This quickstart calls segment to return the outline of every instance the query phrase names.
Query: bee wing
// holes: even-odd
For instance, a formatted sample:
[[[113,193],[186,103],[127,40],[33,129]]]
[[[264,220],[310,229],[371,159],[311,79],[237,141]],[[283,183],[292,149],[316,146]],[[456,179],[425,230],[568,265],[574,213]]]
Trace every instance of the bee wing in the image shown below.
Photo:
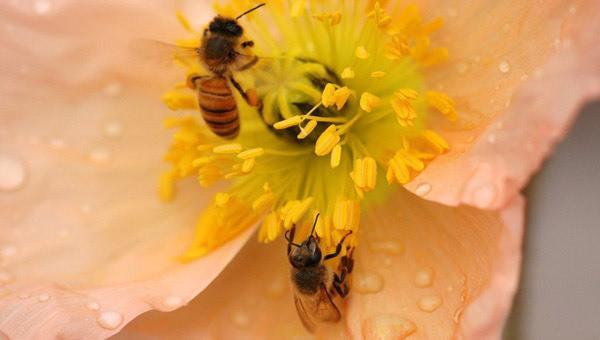
[[[332,298],[324,284],[322,284],[321,287],[318,301],[316,307],[316,318],[322,321],[329,322],[335,322],[341,320],[341,314],[339,310],[333,301]]]
[[[316,329],[316,325],[309,313],[306,306],[304,304],[302,299],[295,294],[294,295],[294,300],[296,309],[301,321],[304,326],[309,332],[314,333]]]
[[[192,62],[199,57],[199,48],[197,47],[176,45],[148,39],[136,39],[130,44],[130,48],[134,54],[139,56],[155,65],[162,65],[160,66],[172,65],[175,60],[183,62]]]

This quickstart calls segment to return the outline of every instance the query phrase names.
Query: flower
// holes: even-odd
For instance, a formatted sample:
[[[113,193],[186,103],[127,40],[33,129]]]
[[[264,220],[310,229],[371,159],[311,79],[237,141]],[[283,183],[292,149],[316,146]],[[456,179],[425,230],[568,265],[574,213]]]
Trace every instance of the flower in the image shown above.
[[[178,258],[187,249],[194,232],[190,227],[200,209],[211,204],[237,204],[232,196],[206,197],[192,182],[179,186],[176,199],[169,205],[157,202],[153,179],[160,169],[161,145],[169,140],[159,123],[165,113],[156,99],[169,81],[182,78],[165,67],[162,72],[140,65],[141,52],[126,58],[129,38],[143,34],[150,37],[179,36],[167,15],[175,10],[169,3],[74,2],[64,1],[29,8],[29,3],[3,3],[2,45],[1,65],[15,65],[2,73],[0,129],[0,331],[12,338],[54,337],[77,338],[109,337],[146,310],[170,311],[182,307],[203,290],[190,305],[172,313],[147,314],[122,331],[122,336],[148,335],[173,337],[172,330],[191,337],[218,336],[303,334],[285,280],[287,266],[281,238],[265,246],[251,240],[219,278],[215,278],[253,234],[252,226],[198,259],[183,265]],[[445,122],[453,110],[440,111],[441,130],[434,130],[451,148],[431,161],[406,187],[426,200],[401,190],[390,194],[387,199],[361,211],[353,294],[345,309],[346,320],[330,331],[369,337],[385,331],[417,336],[478,338],[498,335],[516,285],[523,212],[519,191],[565,131],[580,104],[599,95],[596,2],[555,2],[540,6],[520,2],[496,4],[487,11],[491,20],[479,20],[484,3],[460,2],[453,7],[434,2],[421,9],[426,18],[445,17],[445,24],[436,37],[449,52],[447,62],[424,73],[432,92],[445,94],[454,101],[458,122]],[[196,0],[183,8],[189,17],[206,24],[211,14]],[[336,27],[344,24],[333,9],[313,19]],[[410,44],[399,38],[389,56],[403,56]],[[343,74],[345,80],[361,76],[354,68]],[[392,156],[403,158],[406,151],[402,143]],[[392,98],[410,101],[410,91]],[[324,158],[323,164],[330,170],[332,158]],[[361,99],[350,95],[346,106]],[[343,146],[337,170],[345,160]],[[86,23],[86,34],[81,33],[82,18]],[[440,96],[438,106],[449,101]],[[240,143],[246,151],[259,152]]]

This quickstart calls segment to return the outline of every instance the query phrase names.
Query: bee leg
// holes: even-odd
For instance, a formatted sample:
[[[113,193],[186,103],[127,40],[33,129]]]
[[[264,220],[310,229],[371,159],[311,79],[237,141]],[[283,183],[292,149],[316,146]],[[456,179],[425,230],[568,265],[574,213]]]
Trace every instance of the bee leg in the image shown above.
[[[236,89],[242,96],[250,106],[255,107],[259,107],[261,104],[257,94],[255,90],[253,89],[249,89],[248,91],[244,91],[240,84],[231,76],[229,78],[232,84]]]
[[[252,67],[258,63],[259,59],[259,57],[258,56],[254,56],[252,60],[246,64],[240,67],[237,71],[242,71],[250,69]]]
[[[186,81],[186,84],[188,88],[193,89],[197,89],[197,82],[200,80],[205,79],[210,77],[208,76],[203,76],[194,73],[194,74],[189,75]]]
[[[350,289],[346,281],[346,277],[351,273],[353,269],[354,261],[352,257],[354,248],[348,250],[347,255],[342,257],[339,266],[340,274],[334,273],[333,283],[333,287],[342,298],[348,295]]]
[[[342,249],[343,243],[347,237],[351,234],[352,234],[352,231],[349,231],[340,241],[337,245],[334,253],[326,255],[324,258],[324,260],[328,260],[336,257],[340,254]]]

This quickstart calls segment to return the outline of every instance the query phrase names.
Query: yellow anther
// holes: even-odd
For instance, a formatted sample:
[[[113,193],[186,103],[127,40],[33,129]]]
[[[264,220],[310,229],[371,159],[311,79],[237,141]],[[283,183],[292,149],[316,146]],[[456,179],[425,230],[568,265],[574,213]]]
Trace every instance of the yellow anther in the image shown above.
[[[323,132],[317,140],[315,147],[315,154],[319,156],[324,156],[330,153],[334,147],[338,144],[341,139],[336,126],[332,124]]]
[[[243,164],[242,162],[241,171],[244,173],[250,173],[253,169],[256,163],[256,162],[255,158],[250,158],[245,160],[244,160]]]
[[[160,175],[159,180],[158,187],[159,195],[162,200],[166,202],[170,201],[174,198],[175,192],[175,184],[176,176],[173,172],[165,172]]]
[[[340,165],[341,159],[342,148],[340,144],[336,144],[338,145],[335,145],[331,153],[331,155],[330,164],[331,168],[336,168]]]
[[[328,83],[325,87],[322,94],[322,103],[324,107],[328,107],[334,105],[336,102],[335,94],[336,90],[336,88],[334,84]]]
[[[418,92],[412,89],[408,88],[404,88],[395,92],[394,94],[398,99],[409,100],[416,100],[418,97]]]
[[[416,118],[416,113],[413,106],[411,102],[404,100],[395,99],[390,102],[392,108],[399,119],[406,120],[411,120]]]
[[[297,136],[298,139],[304,139],[312,133],[318,124],[318,122],[314,120],[310,120]]]
[[[454,105],[454,101],[447,95],[443,93],[434,91],[428,91],[426,94],[427,101],[429,105],[436,109],[447,117],[449,120],[453,121],[457,119],[457,113]]]
[[[208,187],[213,184],[219,180],[223,178],[223,174],[219,168],[213,165],[209,165],[203,167],[199,169],[198,174],[198,181],[202,187]]]
[[[335,91],[334,98],[335,96],[335,103],[338,110],[341,110],[344,106],[348,99],[351,93],[351,92],[348,87],[341,87]]]
[[[235,171],[228,173],[224,175],[225,180],[226,179],[229,179],[237,177],[243,175],[244,173],[240,171]]]
[[[178,11],[176,11],[176,16],[179,22],[185,30],[189,32],[193,32],[193,29],[190,24],[189,21],[182,12]]]
[[[337,201],[334,208],[333,219],[333,224],[336,229],[341,230],[351,230],[356,231],[360,221],[360,205],[358,201],[341,199]]]
[[[447,141],[441,136],[435,132],[431,130],[427,130],[422,133],[422,134],[438,151],[438,152],[442,153],[448,150],[449,150],[449,145]]]
[[[231,198],[230,194],[226,193],[217,193],[214,200],[215,200],[215,203],[217,206],[222,208],[225,207],[230,200]]]
[[[326,13],[314,14],[313,17],[318,20],[329,25],[334,26],[340,23],[342,18],[342,13],[338,11],[331,13]]]
[[[407,184],[410,180],[410,173],[407,166],[400,158],[394,157],[390,161],[386,175],[386,178],[389,184],[396,182],[400,184]]]
[[[351,79],[355,78],[355,73],[353,69],[349,67],[347,67],[342,71],[341,75],[342,79]]]
[[[286,129],[297,125],[302,121],[302,117],[298,115],[297,115],[290,118],[278,122],[273,125],[274,128],[278,130]]]
[[[267,209],[271,207],[274,202],[275,202],[276,198],[275,194],[271,192],[266,192],[261,195],[255,200],[253,201],[252,205],[252,209],[256,211],[262,211]]]
[[[274,241],[279,235],[281,231],[281,226],[282,222],[280,217],[276,212],[272,212],[266,216],[262,224],[258,234],[259,241],[263,243],[268,243]]]
[[[173,110],[177,110],[196,109],[197,105],[196,99],[194,95],[188,92],[178,91],[179,90],[174,90],[168,92],[163,95],[162,100],[169,109]]]
[[[371,191],[375,188],[376,184],[377,176],[377,166],[376,162],[373,158],[369,157],[364,158],[355,160],[353,172],[351,173],[351,177],[358,188],[366,192]]]
[[[381,78],[385,77],[386,73],[382,71],[375,71],[371,73],[371,77],[374,78]]]
[[[198,159],[193,160],[192,165],[194,167],[200,167],[211,163],[212,161],[213,163],[214,158],[209,156],[205,156],[207,157],[196,158]]]
[[[263,148],[254,148],[242,152],[237,155],[238,159],[246,160],[252,158],[256,158],[262,156],[265,152]]]
[[[304,15],[305,7],[305,0],[295,0],[292,5],[290,12],[290,16],[294,18],[299,17]]]
[[[360,59],[368,59],[370,55],[369,53],[364,46],[360,46],[356,48],[355,53],[356,57]]]
[[[236,143],[232,143],[230,144],[224,144],[213,148],[213,153],[218,154],[237,154],[241,152],[242,151],[242,147],[240,144]]]
[[[378,106],[380,104],[381,100],[380,98],[368,92],[364,92],[361,96],[360,101],[360,108],[367,112],[372,112],[374,108]]]

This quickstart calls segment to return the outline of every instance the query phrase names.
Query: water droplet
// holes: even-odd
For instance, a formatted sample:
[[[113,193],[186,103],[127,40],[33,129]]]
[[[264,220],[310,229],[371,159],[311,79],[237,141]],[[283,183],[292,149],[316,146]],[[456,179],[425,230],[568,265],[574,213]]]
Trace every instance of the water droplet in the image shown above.
[[[235,325],[241,328],[244,328],[249,326],[250,324],[250,320],[249,316],[245,313],[241,311],[234,311],[232,315],[232,320]]]
[[[283,277],[279,277],[277,278],[272,280],[267,284],[266,289],[266,295],[271,298],[275,299],[280,297],[284,295],[285,294],[286,286],[286,281]]]
[[[463,75],[466,73],[467,73],[469,67],[468,64],[464,63],[465,62],[461,62],[456,65],[456,69],[458,74]]]
[[[364,339],[404,339],[417,331],[417,327],[414,322],[395,314],[382,314],[370,318],[363,321],[362,334]]]
[[[14,276],[11,274],[7,272],[2,271],[1,273],[0,271],[0,285],[3,285],[11,282],[14,281]]]
[[[107,137],[114,138],[119,137],[121,134],[123,129],[122,124],[116,121],[115,121],[107,123],[104,127],[104,132]]]
[[[371,294],[376,293],[382,290],[384,285],[383,278],[379,274],[372,272],[366,273],[359,273],[356,277],[353,283],[353,289],[357,292],[363,294]]]
[[[123,317],[120,313],[113,311],[105,311],[101,312],[97,319],[98,324],[102,327],[108,329],[115,329],[119,327],[123,321]]]
[[[454,8],[449,8],[447,11],[449,17],[456,17],[457,15],[457,10]]]
[[[484,184],[477,188],[473,193],[473,204],[480,208],[488,208],[492,204],[496,197],[496,190],[494,186],[490,183]]]
[[[570,5],[569,9],[569,13],[574,14],[577,12],[577,9],[576,5],[572,4],[574,5]]]
[[[111,82],[106,85],[103,90],[104,94],[110,97],[114,97],[119,95],[122,91],[122,85],[119,83],[115,81],[116,82]]]
[[[30,297],[31,296],[27,293],[19,293],[18,296],[18,298],[22,299],[26,299]]]
[[[433,269],[428,267],[423,267],[425,268],[420,268],[416,273],[414,280],[415,285],[418,287],[422,288],[431,286],[433,282],[434,277],[434,273]]]
[[[66,143],[61,139],[57,138],[52,138],[50,141],[50,147],[52,147],[54,149],[62,149],[66,147]]]
[[[461,317],[464,310],[464,307],[460,307],[456,309],[453,315],[453,320],[456,324],[457,323],[459,322]]]
[[[511,67],[508,61],[501,61],[498,66],[499,71],[503,73],[507,73],[511,71],[510,70]]]
[[[538,79],[542,77],[544,74],[544,73],[541,68],[536,68],[533,73],[534,78]]]
[[[43,302],[45,302],[49,300],[50,299],[50,295],[46,293],[43,293],[38,296],[38,301]]]
[[[4,258],[12,257],[13,256],[17,253],[17,249],[16,246],[8,244],[7,245],[3,245],[0,249],[0,256]]]
[[[92,301],[87,303],[86,306],[88,309],[93,310],[95,311],[100,309],[100,304]]]
[[[522,75],[520,79],[522,80],[520,81],[527,81],[529,79],[529,75],[525,74],[523,75]]]
[[[26,177],[26,168],[24,163],[17,159],[7,155],[0,154],[0,191],[14,191],[20,189],[23,185],[25,181]]]
[[[422,183],[418,185],[414,193],[420,197],[425,197],[430,192],[432,188],[431,184],[427,183]]]
[[[168,296],[164,298],[163,298],[161,303],[164,308],[168,311],[171,311],[176,309],[180,307],[184,304],[184,299],[178,296]]]
[[[417,303],[418,307],[423,311],[429,313],[434,311],[441,306],[442,302],[442,298],[439,296],[435,295],[431,295],[429,296],[425,296],[419,299]]]
[[[449,286],[446,288],[447,292],[451,292],[450,293],[454,291],[454,287],[450,286]]]
[[[92,151],[89,155],[90,160],[96,163],[104,163],[110,160],[111,156],[111,154],[110,150],[103,148],[99,148],[92,150]]]
[[[398,241],[394,240],[387,240],[383,241],[370,242],[370,249],[375,252],[393,255],[400,255],[404,253],[405,249],[404,245]]]
[[[43,15],[49,12],[51,8],[51,5],[49,0],[38,0],[34,2],[34,11],[39,15]]]
[[[497,140],[497,138],[496,134],[492,133],[490,133],[489,135],[488,133],[487,140],[489,144],[495,144]]]

